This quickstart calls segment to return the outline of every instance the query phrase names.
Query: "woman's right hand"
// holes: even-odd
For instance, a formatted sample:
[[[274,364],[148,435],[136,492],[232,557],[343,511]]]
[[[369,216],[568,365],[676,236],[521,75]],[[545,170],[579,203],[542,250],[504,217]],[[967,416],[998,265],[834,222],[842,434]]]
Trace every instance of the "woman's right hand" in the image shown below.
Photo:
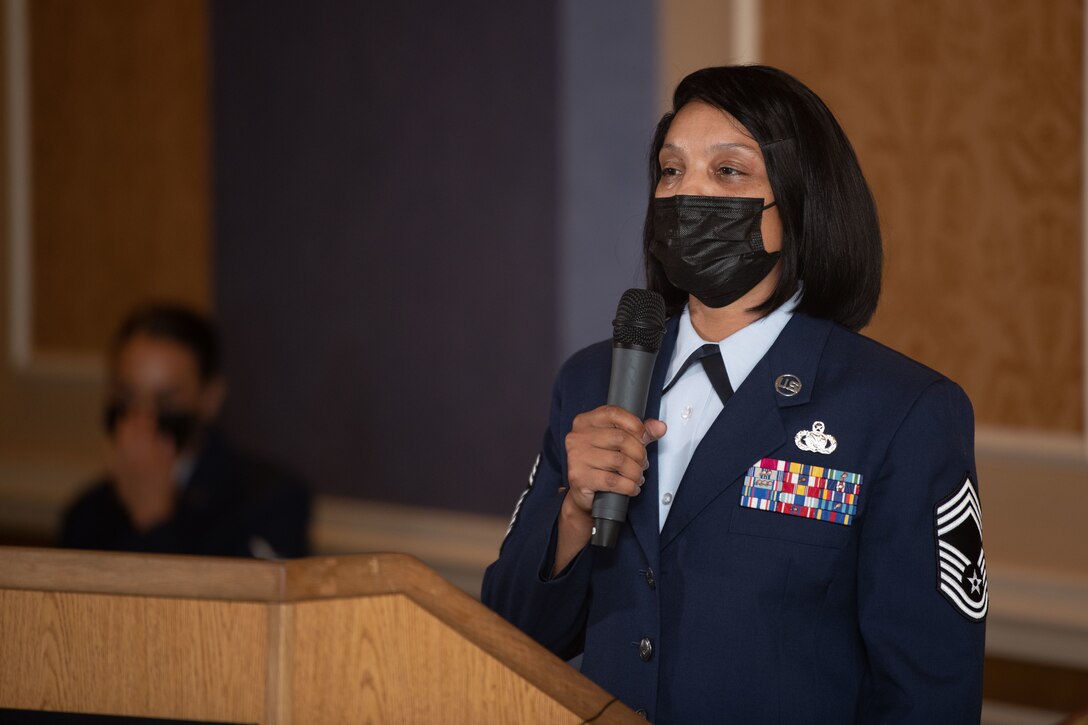
[[[618,406],[606,405],[576,416],[566,439],[569,489],[564,500],[559,523],[558,539],[553,574],[560,572],[590,540],[593,523],[591,513],[594,495],[601,490],[635,497],[640,492],[648,462],[646,446],[662,437],[667,429],[663,421],[652,419],[643,420]]]

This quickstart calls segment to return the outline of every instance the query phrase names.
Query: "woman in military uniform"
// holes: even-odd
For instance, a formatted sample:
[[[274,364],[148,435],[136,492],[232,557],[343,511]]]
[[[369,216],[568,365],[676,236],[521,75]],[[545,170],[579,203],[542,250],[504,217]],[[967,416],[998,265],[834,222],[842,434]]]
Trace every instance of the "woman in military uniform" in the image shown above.
[[[485,575],[482,601],[562,657],[584,653],[581,671],[654,722],[819,723],[978,722],[987,593],[969,400],[955,382],[857,333],[869,322],[878,302],[882,256],[875,206],[850,144],[825,103],[792,76],[767,66],[705,68],[684,78],[655,134],[650,162],[652,184],[644,236],[647,287],[663,294],[670,316],[653,375],[645,420],[605,403],[612,355],[607,341],[582,350],[565,363],[557,378],[544,444],[499,555]],[[613,550],[590,545],[593,496],[601,490],[630,495],[628,519]]]

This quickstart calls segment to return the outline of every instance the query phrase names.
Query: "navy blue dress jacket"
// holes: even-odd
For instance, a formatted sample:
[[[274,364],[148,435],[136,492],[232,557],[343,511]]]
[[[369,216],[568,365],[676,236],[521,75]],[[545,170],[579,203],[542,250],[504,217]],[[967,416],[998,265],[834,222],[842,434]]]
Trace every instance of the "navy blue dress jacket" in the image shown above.
[[[980,717],[986,596],[973,447],[973,414],[967,397],[954,382],[904,356],[831,322],[796,313],[773,345],[728,402],[693,454],[662,530],[658,523],[656,446],[649,446],[650,463],[642,493],[630,501],[628,520],[614,551],[587,546],[564,571],[552,577],[556,524],[568,471],[564,440],[576,415],[606,403],[611,361],[610,342],[590,346],[567,360],[556,381],[542,452],[495,563],[486,572],[481,598],[487,605],[563,658],[584,651],[582,672],[656,723],[977,723]],[[749,505],[762,486],[781,489],[783,484],[758,480],[774,464],[812,476],[810,494],[830,498],[822,518],[807,517],[796,505],[768,511]],[[646,417],[656,417],[678,321],[672,319],[657,360]],[[836,442],[834,449],[803,450],[817,421]],[[839,479],[857,494],[845,498]],[[783,384],[793,375],[801,388]]]

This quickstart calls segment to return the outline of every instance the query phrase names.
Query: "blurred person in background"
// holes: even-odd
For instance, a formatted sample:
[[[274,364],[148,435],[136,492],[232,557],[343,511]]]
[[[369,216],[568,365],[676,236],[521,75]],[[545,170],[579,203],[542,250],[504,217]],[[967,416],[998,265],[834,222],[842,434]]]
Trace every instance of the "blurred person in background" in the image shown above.
[[[308,554],[307,530],[311,505],[309,490],[300,479],[234,448],[214,425],[226,393],[218,334],[210,319],[185,307],[168,304],[153,304],[136,309],[120,326],[112,346],[109,363],[109,395],[104,417],[109,443],[106,475],[86,489],[64,514],[60,545],[71,548],[269,558],[301,557]]]

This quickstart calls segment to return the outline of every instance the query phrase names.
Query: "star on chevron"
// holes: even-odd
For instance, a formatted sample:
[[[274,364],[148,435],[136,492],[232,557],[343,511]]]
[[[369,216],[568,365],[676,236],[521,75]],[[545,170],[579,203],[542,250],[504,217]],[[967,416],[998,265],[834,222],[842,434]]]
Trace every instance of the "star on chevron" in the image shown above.
[[[980,587],[982,580],[978,576],[978,571],[973,571],[971,577],[967,579],[971,586],[972,594],[981,592]]]

